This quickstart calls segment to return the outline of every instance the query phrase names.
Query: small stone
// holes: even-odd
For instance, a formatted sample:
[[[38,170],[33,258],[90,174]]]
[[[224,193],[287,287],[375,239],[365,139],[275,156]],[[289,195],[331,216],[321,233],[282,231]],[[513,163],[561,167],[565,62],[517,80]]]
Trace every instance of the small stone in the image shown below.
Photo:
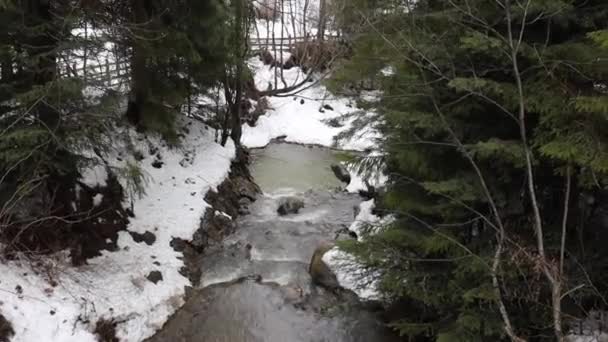
[[[303,99],[302,100],[301,98],[300,103],[302,106],[305,102],[305,100]]]
[[[162,161],[158,160],[154,160],[152,164],[153,167],[159,169],[163,166],[164,163]]]
[[[133,153],[134,160],[135,159],[137,161],[141,161],[145,158],[142,152],[138,150]]]
[[[148,245],[152,245],[155,243],[156,239],[156,235],[151,232],[147,231],[143,234],[142,234],[135,232],[129,232],[135,242],[138,243],[144,242]]]
[[[297,214],[300,209],[304,207],[304,202],[302,199],[295,197],[285,197],[280,200],[277,212],[279,215],[284,216],[290,214]]]
[[[49,314],[50,312],[50,315],[55,315],[56,312],[54,310],[50,310]]]
[[[331,105],[327,104],[324,104],[322,108],[326,110],[328,110],[333,111],[334,109]]]
[[[344,126],[341,122],[339,118],[333,118],[329,120],[327,124],[331,127],[335,128],[339,128]]]
[[[163,280],[163,277],[161,272],[159,271],[151,271],[146,277],[149,281],[155,284]]]

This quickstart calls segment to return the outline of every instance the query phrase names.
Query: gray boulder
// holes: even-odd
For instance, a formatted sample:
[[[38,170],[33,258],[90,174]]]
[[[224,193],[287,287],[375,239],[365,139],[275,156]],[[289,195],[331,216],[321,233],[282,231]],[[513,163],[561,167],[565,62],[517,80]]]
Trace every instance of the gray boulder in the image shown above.
[[[341,164],[331,164],[331,169],[336,177],[342,182],[349,184],[351,180],[351,177],[349,172],[345,166]]]
[[[336,276],[326,263],[322,260],[325,253],[334,247],[334,244],[328,242],[324,242],[318,246],[315,250],[310,263],[309,268],[309,272],[311,276],[313,283],[324,287],[328,289],[336,289],[340,287],[340,285],[336,277]]]
[[[279,204],[277,211],[278,215],[284,216],[290,214],[297,214],[304,206],[304,202],[302,199],[295,197],[287,197],[280,199]]]

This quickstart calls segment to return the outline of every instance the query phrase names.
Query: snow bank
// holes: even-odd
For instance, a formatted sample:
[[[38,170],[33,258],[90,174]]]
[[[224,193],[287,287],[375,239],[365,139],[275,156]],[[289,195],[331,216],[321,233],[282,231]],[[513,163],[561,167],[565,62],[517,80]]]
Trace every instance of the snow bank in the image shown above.
[[[379,133],[369,129],[360,132],[351,139],[335,143],[335,137],[351,127],[354,118],[343,118],[343,116],[360,111],[350,99],[332,95],[325,86],[315,81],[311,83],[306,83],[293,92],[293,96],[268,97],[270,108],[266,114],[260,117],[255,127],[243,125],[243,145],[252,148],[264,147],[273,139],[284,136],[287,142],[335,147],[346,150],[362,151],[376,147],[375,139],[379,137]],[[274,73],[280,70],[266,66],[258,59],[254,58],[249,61],[250,68],[254,71],[254,79],[258,89],[267,89],[269,83],[274,84]],[[289,70],[282,70],[287,86],[298,85],[305,77],[300,68],[293,68]],[[327,122],[333,119],[338,120],[344,125],[341,127],[331,127]]]
[[[380,275],[378,272],[367,270],[358,262],[354,256],[334,247],[323,256],[323,260],[336,275],[338,281],[342,287],[351,290],[357,294],[360,298],[368,300],[376,300],[380,299],[380,294],[378,290],[378,283]],[[359,240],[364,239],[365,234],[368,233],[367,229],[371,227],[377,229],[381,226],[389,223],[392,218],[388,217],[381,218],[373,214],[372,211],[375,205],[374,200],[370,200],[361,203],[359,207],[360,211],[355,220],[348,229],[355,232]]]
[[[372,271],[365,270],[353,255],[346,253],[334,247],[323,255],[323,260],[330,268],[334,273],[341,287],[348,289],[356,293],[359,298],[366,300],[380,300],[380,294],[377,289],[379,276]]]
[[[312,81],[304,84],[289,95],[274,96],[268,97],[269,109],[264,115],[260,116],[255,127],[244,124],[243,129],[242,143],[249,148],[260,148],[266,146],[274,139],[281,138],[286,142],[304,144],[317,145],[352,151],[369,151],[378,149],[378,140],[382,135],[371,126],[366,126],[349,138],[336,140],[340,134],[352,128],[356,119],[355,114],[373,116],[374,112],[362,112],[351,99],[344,97],[338,97],[330,93],[320,81]],[[258,59],[254,58],[249,61],[249,66],[253,70],[255,83],[258,89],[266,89],[275,82],[275,74],[281,70],[265,65]],[[282,71],[286,86],[297,85],[306,77],[298,67]],[[350,192],[356,192],[367,189],[365,182],[356,172],[354,168],[348,167],[352,180],[346,190]],[[381,173],[369,180],[370,185],[378,187],[385,183],[386,177]],[[376,99],[380,94],[370,92],[366,95],[368,100]],[[329,125],[329,121],[338,122],[340,127],[332,127],[337,125]],[[281,76],[277,75],[281,87]]]
[[[190,239],[199,226],[200,220],[208,206],[204,199],[206,192],[220,184],[227,175],[235,150],[233,145],[223,147],[213,141],[213,131],[207,131],[201,123],[184,120],[190,130],[179,149],[158,148],[164,165],[159,169],[152,166],[155,156],[147,156],[140,164],[149,181],[145,195],[134,203],[135,216],[128,225],[128,231],[141,233],[152,232],[156,237],[155,244],[135,243],[129,232],[121,232],[118,241],[119,250],[115,252],[104,251],[102,256],[89,260],[88,265],[75,268],[71,266],[65,252],[32,264],[24,260],[12,261],[0,264],[2,301],[0,301],[0,311],[12,324],[16,334],[11,342],[82,342],[97,341],[92,332],[99,317],[117,321],[117,333],[121,341],[140,341],[152,335],[183,303],[184,287],[190,285],[189,280],[180,274],[183,255],[173,250],[170,243],[173,238]],[[162,280],[154,284],[146,278],[153,270],[162,273]],[[96,168],[89,175],[97,184],[104,180]],[[51,286],[52,281],[58,283],[56,287]],[[156,147],[162,144],[155,141]]]
[[[596,332],[595,334],[587,335],[570,335],[566,336],[566,341],[571,342],[608,342],[608,334],[604,333]]]

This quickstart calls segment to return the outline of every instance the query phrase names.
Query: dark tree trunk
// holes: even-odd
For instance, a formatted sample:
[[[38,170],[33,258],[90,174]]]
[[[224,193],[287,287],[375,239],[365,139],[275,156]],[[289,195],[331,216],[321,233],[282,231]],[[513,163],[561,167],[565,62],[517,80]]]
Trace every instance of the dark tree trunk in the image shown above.
[[[229,133],[230,127],[230,118],[232,115],[233,102],[231,89],[230,86],[230,80],[229,76],[227,72],[225,72],[224,79],[224,91],[226,103],[228,104],[228,108],[227,112],[225,112],[223,117],[221,131],[222,129],[221,138],[221,146],[225,146],[230,135]]]
[[[324,33],[326,28],[327,16],[327,7],[326,0],[320,0],[319,9],[319,21],[317,35],[317,40],[320,42],[324,40]]]
[[[29,26],[37,31],[35,35],[29,39],[31,45],[26,49],[34,62],[28,71],[32,85],[44,87],[55,80],[57,68],[57,54],[56,50],[60,33],[58,29],[54,23],[50,0],[30,0],[24,2],[24,13]],[[55,128],[58,126],[60,119],[60,113],[47,103],[49,101],[39,101],[33,110],[38,119],[48,127]]]
[[[237,60],[235,80],[235,94],[231,108],[231,127],[231,137],[236,146],[240,145],[241,135],[242,137],[241,117],[243,94],[243,81],[244,62],[246,51],[246,37],[245,8],[245,0],[236,0],[235,3],[235,36],[237,56]]]
[[[131,93],[129,99],[129,103],[126,115],[129,122],[136,126],[140,125],[142,117],[142,113],[149,97],[149,83],[147,63],[145,47],[143,42],[133,36],[132,41],[131,70]],[[149,17],[146,6],[146,0],[131,0],[131,8],[133,15],[133,23],[139,27],[149,21]]]
[[[13,78],[12,59],[7,55],[2,57],[2,61],[0,63],[0,85],[4,86],[0,88],[0,101],[4,101],[9,99],[13,96],[12,87],[11,83],[12,83]],[[0,106],[0,114],[4,113],[3,106]]]
[[[3,84],[7,84],[11,82],[13,78],[13,69],[12,60],[9,55],[2,57],[1,66],[1,71],[0,78],[1,76],[1,81]]]

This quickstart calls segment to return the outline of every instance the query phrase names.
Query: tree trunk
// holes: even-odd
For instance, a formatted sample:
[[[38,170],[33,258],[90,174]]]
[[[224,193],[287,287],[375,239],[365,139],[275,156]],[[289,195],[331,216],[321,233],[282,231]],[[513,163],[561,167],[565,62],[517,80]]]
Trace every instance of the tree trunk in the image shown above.
[[[7,84],[8,83],[12,80],[13,74],[12,59],[8,55],[2,57],[1,66],[1,72],[0,77],[3,84]]]
[[[317,40],[320,42],[324,40],[324,33],[326,28],[327,14],[327,7],[326,0],[320,0],[319,7],[319,18],[317,36]]]
[[[58,29],[53,24],[53,15],[51,9],[51,2],[47,0],[30,0],[23,3],[29,26],[34,27],[39,29],[39,33],[29,39],[29,46],[26,50],[30,56],[36,56],[32,59],[34,63],[28,71],[32,85],[44,87],[56,78],[57,62],[57,54],[56,50],[58,43],[57,39],[59,35]],[[47,101],[39,101],[32,111],[40,121],[49,127],[55,128],[59,124],[60,118],[59,112],[49,105]]]
[[[237,59],[235,83],[235,94],[232,105],[231,112],[231,137],[237,147],[239,145],[242,133],[241,120],[241,116],[243,92],[243,80],[244,62],[246,51],[244,35],[246,35],[245,14],[245,0],[235,0],[235,38],[237,55]]]
[[[133,36],[132,41],[131,70],[131,91],[129,99],[129,103],[126,115],[130,123],[136,126],[140,125],[142,117],[142,112],[148,100],[149,94],[149,84],[146,55],[144,43]],[[148,15],[146,8],[145,0],[131,0],[131,4],[133,13],[133,23],[138,26],[144,25],[148,20]]]

